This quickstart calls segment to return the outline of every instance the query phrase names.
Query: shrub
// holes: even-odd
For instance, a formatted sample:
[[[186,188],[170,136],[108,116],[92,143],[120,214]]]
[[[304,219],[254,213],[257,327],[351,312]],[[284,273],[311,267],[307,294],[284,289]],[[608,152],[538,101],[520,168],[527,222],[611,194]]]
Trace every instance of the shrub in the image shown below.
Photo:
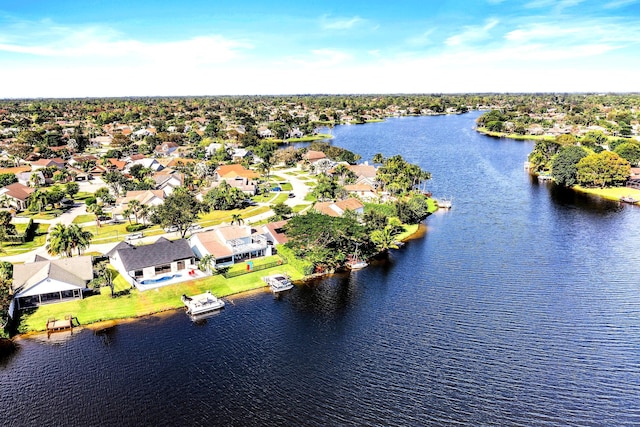
[[[134,232],[142,230],[143,230],[148,227],[147,226],[143,224],[129,224],[131,225],[127,225],[125,228],[127,232]]]

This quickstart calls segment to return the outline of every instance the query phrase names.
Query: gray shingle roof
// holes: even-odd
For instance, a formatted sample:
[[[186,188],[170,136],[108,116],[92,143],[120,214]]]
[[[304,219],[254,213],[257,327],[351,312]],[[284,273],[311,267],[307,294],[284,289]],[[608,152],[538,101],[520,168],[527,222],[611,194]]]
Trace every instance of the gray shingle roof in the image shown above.
[[[85,287],[88,282],[93,278],[92,258],[89,256],[83,256],[51,260],[47,260],[41,257],[37,262],[22,264],[15,264],[14,266],[12,287],[15,293],[23,293],[43,280],[49,278],[81,287]]]
[[[154,244],[139,246],[135,246],[126,242],[122,242],[109,252],[108,256],[113,257],[117,252],[127,272],[154,266],[168,264],[175,261],[194,258],[195,256],[186,239],[180,239],[171,241],[161,236]]]

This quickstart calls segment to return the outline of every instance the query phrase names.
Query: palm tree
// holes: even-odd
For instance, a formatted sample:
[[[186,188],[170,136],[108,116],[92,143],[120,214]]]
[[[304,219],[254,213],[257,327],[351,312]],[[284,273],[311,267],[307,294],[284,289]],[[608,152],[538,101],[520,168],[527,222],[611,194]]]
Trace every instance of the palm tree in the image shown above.
[[[128,208],[130,209],[133,214],[135,218],[136,224],[138,224],[138,217],[140,210],[142,206],[140,202],[140,201],[133,199],[135,200],[131,200],[128,204]]]
[[[78,255],[80,256],[82,251],[89,247],[93,236],[91,232],[83,230],[81,227],[76,224],[72,224],[67,227],[67,233],[69,237],[70,243],[70,254],[73,249],[78,249]]]
[[[131,224],[131,217],[132,213],[133,213],[131,208],[129,207],[128,207],[124,209],[122,213],[123,216],[126,217],[129,222],[130,226]]]
[[[107,263],[100,263],[97,268],[97,273],[98,277],[105,285],[109,286],[111,293],[111,297],[114,298],[114,290],[115,286],[114,285],[115,271],[107,267]]]
[[[381,252],[385,252],[389,249],[396,249],[398,248],[393,227],[388,226],[381,230],[374,230],[371,234],[371,241],[375,244],[377,249]]]
[[[231,219],[231,225],[236,224],[240,225],[244,224],[244,221],[241,215],[242,214],[237,213],[236,214],[232,214]]]
[[[36,189],[30,196],[30,205],[34,204],[33,205],[37,208],[39,213],[43,212],[42,211],[45,207],[48,201],[47,194],[43,191],[39,189]]]
[[[203,256],[200,260],[198,264],[199,269],[207,272],[211,272],[213,265],[215,265],[215,260],[212,255],[208,254]]]
[[[149,205],[142,205],[140,208],[139,212],[142,219],[144,225],[146,226],[146,221],[149,216],[150,216],[152,209],[153,208]]]
[[[53,230],[49,234],[49,241],[46,246],[46,249],[49,254],[54,255],[71,256],[71,241],[69,235],[68,236],[66,225],[59,223],[54,226]]]
[[[96,216],[96,223],[97,227],[101,226],[99,218],[100,218],[100,216],[104,215],[104,212],[102,206],[96,203],[95,203],[88,206],[87,207],[87,212],[92,213]]]

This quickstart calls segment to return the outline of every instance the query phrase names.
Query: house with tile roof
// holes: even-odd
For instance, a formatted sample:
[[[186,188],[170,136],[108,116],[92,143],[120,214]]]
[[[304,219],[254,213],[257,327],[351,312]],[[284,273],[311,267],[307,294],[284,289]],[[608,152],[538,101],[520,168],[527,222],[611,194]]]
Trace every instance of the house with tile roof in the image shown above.
[[[279,221],[268,223],[264,226],[266,233],[268,243],[272,245],[283,244],[287,243],[288,239],[284,232],[283,228],[289,220],[282,220]]]
[[[82,256],[49,260],[38,255],[33,263],[15,264],[13,268],[13,275],[12,290],[15,303],[18,309],[24,309],[46,304],[62,302],[77,299],[82,299],[88,284],[94,277],[92,261],[92,256]]]
[[[356,196],[362,200],[367,201],[374,201],[378,199],[378,195],[375,188],[370,185],[362,183],[363,184],[349,184],[344,186],[345,191],[346,191],[352,196]]]
[[[18,182],[6,186],[0,189],[0,197],[6,198],[10,206],[14,207],[17,211],[21,211],[27,209],[29,196],[36,190],[24,185]]]
[[[259,174],[246,168],[240,164],[231,164],[227,165],[219,165],[214,174],[214,178],[217,180],[222,180],[235,179],[238,177],[249,179],[251,180],[259,178]]]
[[[124,241],[119,244],[106,254],[109,258],[110,262],[128,282],[135,286],[141,285],[143,280],[156,279],[169,273],[178,273],[182,271],[197,268],[195,255],[186,239],[171,240],[161,237],[153,244],[136,246]]]
[[[122,220],[126,219],[123,214],[132,200],[137,200],[142,205],[157,206],[163,204],[166,196],[165,192],[162,190],[137,190],[133,191],[127,191],[125,197],[117,198],[116,201],[115,206],[112,212],[112,218]]]
[[[334,217],[340,217],[348,210],[355,212],[358,215],[362,215],[364,212],[364,205],[357,198],[353,198],[346,199],[334,202],[319,202],[314,205],[314,210],[320,213]]]
[[[272,252],[263,228],[246,225],[226,225],[217,227],[212,230],[195,234],[190,237],[189,243],[194,253],[200,258],[206,255],[210,255],[214,258],[216,267],[228,266],[249,259],[271,255]]]

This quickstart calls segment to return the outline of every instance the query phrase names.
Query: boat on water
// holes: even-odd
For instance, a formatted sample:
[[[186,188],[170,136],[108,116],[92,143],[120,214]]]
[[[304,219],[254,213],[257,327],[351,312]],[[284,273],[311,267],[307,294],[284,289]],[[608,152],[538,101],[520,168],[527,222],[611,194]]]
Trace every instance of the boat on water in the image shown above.
[[[361,260],[356,260],[349,262],[345,265],[352,270],[357,270],[362,269],[368,266],[368,262]]]
[[[639,202],[639,200],[630,195],[625,195],[627,196],[621,196],[620,199],[621,202],[629,203],[634,204]]]
[[[262,279],[270,288],[273,293],[276,293],[292,289],[294,285],[293,284],[287,275],[283,274],[275,274],[268,276],[262,277]]]
[[[439,208],[444,209],[451,209],[452,205],[452,199],[450,198],[442,198],[437,200],[437,204]]]
[[[211,312],[223,308],[225,304],[222,300],[213,295],[210,291],[205,292],[205,293],[192,296],[182,295],[181,299],[186,307],[187,314],[195,316]]]
[[[356,249],[353,256],[347,261],[346,266],[352,270],[357,270],[362,269],[368,266],[368,263],[358,257],[358,249],[356,245]]]

